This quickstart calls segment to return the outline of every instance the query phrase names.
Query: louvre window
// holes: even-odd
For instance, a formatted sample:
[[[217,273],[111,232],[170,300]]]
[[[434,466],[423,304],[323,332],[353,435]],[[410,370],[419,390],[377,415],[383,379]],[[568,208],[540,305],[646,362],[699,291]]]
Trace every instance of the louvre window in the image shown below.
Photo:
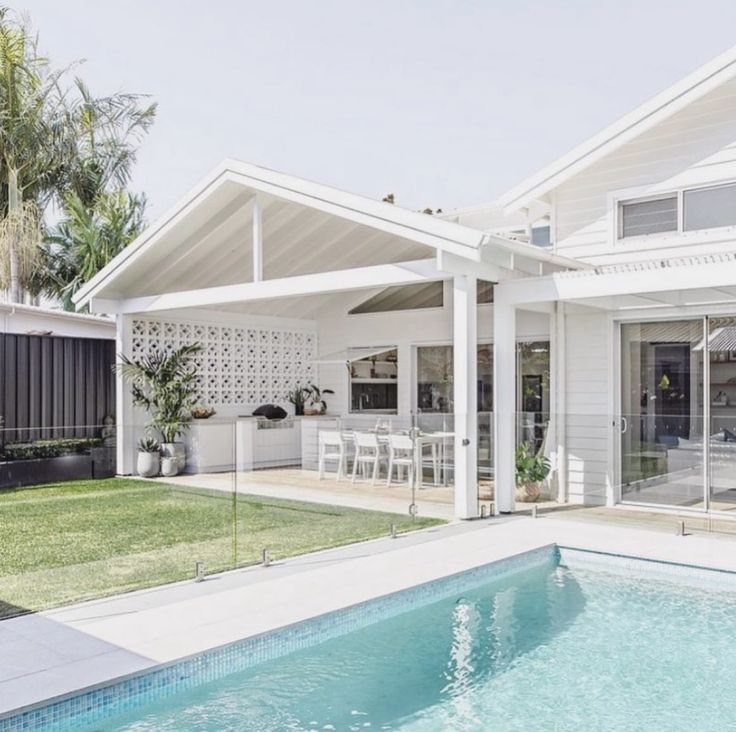
[[[668,232],[676,232],[678,228],[678,216],[677,195],[652,200],[624,203],[620,204],[620,227],[619,238],[626,238]]]
[[[716,187],[684,191],[683,197],[684,217],[683,227],[685,231],[689,231],[722,227],[736,225],[736,185],[725,185]]]

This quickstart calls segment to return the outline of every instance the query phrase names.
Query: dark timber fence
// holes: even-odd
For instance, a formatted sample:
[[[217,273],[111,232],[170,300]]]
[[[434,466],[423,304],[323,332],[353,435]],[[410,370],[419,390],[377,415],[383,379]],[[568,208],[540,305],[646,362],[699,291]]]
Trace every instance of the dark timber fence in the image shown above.
[[[115,359],[114,342],[110,340],[0,333],[0,416],[4,417],[5,442],[64,437],[93,437],[98,435],[105,415],[115,415],[115,383],[112,368]]]

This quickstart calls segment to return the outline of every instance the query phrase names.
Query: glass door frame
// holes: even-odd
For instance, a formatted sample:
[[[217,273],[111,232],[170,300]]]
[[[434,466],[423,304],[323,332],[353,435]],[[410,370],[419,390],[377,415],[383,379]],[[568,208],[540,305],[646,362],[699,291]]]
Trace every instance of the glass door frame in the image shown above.
[[[704,312],[684,314],[678,313],[639,314],[638,317],[613,318],[613,346],[612,350],[613,370],[613,416],[611,420],[613,436],[612,442],[613,480],[612,503],[621,505],[672,510],[701,514],[705,513],[732,518],[736,518],[732,512],[712,510],[711,429],[711,416],[710,383],[711,377],[710,322],[711,318],[727,316],[736,316],[736,308],[727,306],[723,308],[714,308]],[[655,322],[673,322],[676,321],[700,321],[702,326],[703,360],[702,407],[703,431],[703,465],[702,469],[703,489],[703,506],[694,508],[672,504],[627,501],[623,498],[622,485],[622,470],[623,438],[627,416],[623,414],[623,392],[622,334],[623,324]]]

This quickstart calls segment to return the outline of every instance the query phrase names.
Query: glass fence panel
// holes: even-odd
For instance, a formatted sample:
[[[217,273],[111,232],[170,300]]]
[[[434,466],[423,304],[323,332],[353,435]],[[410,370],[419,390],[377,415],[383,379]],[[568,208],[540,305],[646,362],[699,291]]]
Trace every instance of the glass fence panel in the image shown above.
[[[402,532],[424,527],[452,517],[452,490],[440,480],[448,481],[446,459],[439,447],[420,450],[421,460],[415,461],[409,448],[412,419],[393,416],[360,414],[344,417],[325,415],[294,417],[273,421],[261,418],[238,420],[236,443],[238,510],[238,560],[239,564],[263,561],[263,551],[268,551],[271,561],[368,539],[389,536],[392,530]],[[423,488],[434,480],[436,470],[438,496],[431,501],[424,499]]]
[[[0,453],[0,557],[0,616],[5,617],[20,613],[196,577],[197,561],[205,574],[235,566],[234,542],[235,512],[232,473],[217,481],[203,480],[193,472],[201,468],[196,462],[200,444],[221,440],[222,468],[232,464],[232,424],[218,424],[216,436],[208,426],[188,425],[174,443],[163,445],[149,437],[145,425],[126,425],[120,432],[139,439],[128,443],[121,455],[125,477],[115,477],[120,434],[112,424],[53,428],[52,432],[61,437],[29,439],[29,430],[2,430]]]

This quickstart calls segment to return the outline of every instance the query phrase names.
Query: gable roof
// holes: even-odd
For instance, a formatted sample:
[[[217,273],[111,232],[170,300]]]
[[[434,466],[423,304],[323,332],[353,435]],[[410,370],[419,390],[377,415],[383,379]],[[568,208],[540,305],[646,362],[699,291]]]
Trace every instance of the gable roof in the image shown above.
[[[736,45],[644,103],[548,166],[534,174],[501,196],[497,202],[507,214],[528,206],[531,202],[543,196],[581,171],[671,116],[724,83],[736,77]]]
[[[264,168],[234,160],[226,160],[204,179],[170,210],[149,227],[75,294],[74,301],[79,307],[104,288],[108,292],[118,284],[126,288],[120,279],[128,269],[132,275],[134,266],[145,269],[144,260],[150,253],[151,263],[156,257],[152,250],[173,251],[194,236],[204,242],[206,227],[216,228],[218,215],[231,221],[230,228],[247,232],[247,199],[256,193],[263,194],[271,203],[291,204],[303,212],[302,217],[281,232],[286,239],[304,238],[311,224],[315,228],[329,218],[346,231],[355,226],[364,233],[364,237],[355,236],[356,248],[368,232],[381,235],[380,246],[390,250],[391,242],[399,240],[410,246],[427,246],[478,259],[481,246],[487,241],[487,235],[479,230]],[[372,240],[369,245],[375,252],[380,243]],[[212,246],[215,250],[218,244],[213,240]],[[306,219],[311,210],[311,219]]]
[[[176,205],[138,237],[74,295],[74,303],[80,307],[94,298],[115,299],[242,283],[252,274],[252,203],[257,193],[263,217],[264,267],[271,277],[287,277],[309,272],[330,271],[432,256],[432,250],[448,252],[479,262],[483,245],[492,244],[517,256],[561,266],[582,266],[575,262],[474,228],[236,160],[226,160]]]

